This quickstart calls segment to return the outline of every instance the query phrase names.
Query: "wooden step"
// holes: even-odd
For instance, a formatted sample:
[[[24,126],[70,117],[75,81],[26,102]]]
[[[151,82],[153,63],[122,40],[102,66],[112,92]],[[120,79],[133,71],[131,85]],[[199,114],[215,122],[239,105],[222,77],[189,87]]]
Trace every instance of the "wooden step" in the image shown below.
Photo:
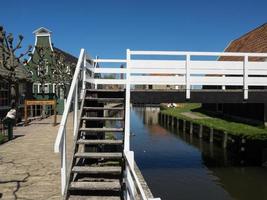
[[[102,128],[82,128],[78,129],[81,131],[88,132],[122,132],[125,130],[122,128],[108,128],[104,127]]]
[[[118,196],[86,196],[74,195],[70,195],[68,199],[69,200],[120,200],[122,199]]]
[[[124,100],[124,98],[104,98],[90,97],[85,97],[85,99],[91,101],[106,102],[123,102]]]
[[[82,117],[82,120],[93,121],[102,121],[106,120],[109,121],[107,120],[112,121],[121,121],[125,119],[122,117]]]
[[[84,110],[124,110],[124,107],[83,107]]]
[[[121,185],[119,180],[114,180],[109,182],[102,181],[104,182],[71,182],[69,189],[70,190],[98,190],[105,191],[103,190],[114,191],[120,191],[121,189]]]
[[[88,144],[95,145],[99,144],[110,145],[119,145],[123,144],[123,141],[121,140],[90,140],[80,139],[76,142],[79,144]]]
[[[113,174],[111,175],[117,174],[121,174],[121,167],[107,166],[109,167],[97,167],[81,166],[76,166],[72,168],[72,172],[74,173],[87,174]]]
[[[83,153],[79,152],[74,155],[74,156],[78,158],[86,158],[97,159],[101,158],[108,159],[121,159],[122,157],[122,153],[118,152],[96,152],[92,153],[86,152]]]

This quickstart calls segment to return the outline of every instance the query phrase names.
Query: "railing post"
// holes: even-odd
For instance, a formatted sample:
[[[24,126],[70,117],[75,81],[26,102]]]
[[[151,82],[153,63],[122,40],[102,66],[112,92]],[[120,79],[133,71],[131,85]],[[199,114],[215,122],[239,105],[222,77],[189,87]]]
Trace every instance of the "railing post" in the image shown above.
[[[130,148],[130,74],[129,63],[131,58],[129,49],[127,49],[126,56],[127,61],[126,62],[126,74],[125,99],[125,121],[124,140],[124,150],[125,154],[129,154]],[[130,181],[130,171],[129,167],[126,166],[125,176],[126,186]],[[126,188],[126,193],[125,195],[127,200],[131,199],[128,192]],[[130,162],[129,164],[131,164]]]
[[[95,82],[94,87],[95,90],[96,88],[97,90],[98,86]],[[94,67],[93,65],[94,69],[94,71],[97,66],[97,63],[94,63]],[[100,57],[96,56],[96,60],[97,59]],[[94,72],[93,74],[93,79],[94,77]]]
[[[77,130],[78,124],[78,81],[77,79],[74,93],[74,111],[73,109],[74,115],[74,123],[73,134],[74,136]]]
[[[190,55],[188,54],[186,54],[186,99],[190,99]]]
[[[131,175],[130,168],[134,169],[134,152],[132,151],[126,151],[128,152],[124,152],[125,156],[127,156],[129,163],[130,167],[129,168],[126,164],[125,176],[126,178],[125,180],[126,184],[127,188],[126,186],[125,196],[127,200],[131,200],[133,198],[131,198],[132,196],[128,190],[127,186],[128,188],[129,186],[129,189],[134,196],[136,193],[136,191],[134,181]]]
[[[243,85],[244,95],[244,99],[247,100],[248,98],[248,83],[247,85],[248,73],[247,65],[248,63],[248,55],[246,55],[244,56],[243,69]]]
[[[67,170],[66,165],[67,165],[66,161],[67,163],[66,146],[66,127],[64,126],[61,147],[61,194],[64,195],[66,185],[67,175]]]
[[[130,67],[129,63],[131,58],[130,54],[130,50],[128,48],[127,50],[126,73],[126,80],[125,103],[125,122],[124,139],[124,151],[129,151],[130,149]]]
[[[87,63],[86,59],[86,55],[84,55],[83,67],[82,70],[83,70],[82,73],[82,95],[84,95],[86,87],[86,72],[87,68],[86,67]]]

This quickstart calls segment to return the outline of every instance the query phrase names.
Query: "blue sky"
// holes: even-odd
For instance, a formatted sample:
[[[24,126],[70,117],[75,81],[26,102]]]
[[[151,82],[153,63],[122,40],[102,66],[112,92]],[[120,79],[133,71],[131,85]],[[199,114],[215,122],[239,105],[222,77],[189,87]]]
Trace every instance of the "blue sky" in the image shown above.
[[[55,46],[73,54],[77,56],[81,48],[85,48],[92,56],[98,55],[103,58],[125,58],[125,53],[127,48],[134,50],[179,50],[202,51],[222,51],[230,41],[240,36],[250,30],[266,22],[267,22],[267,0],[255,0],[251,1],[243,0],[225,0],[223,1],[211,0],[192,1],[164,0],[75,0],[71,1],[67,0],[48,0],[44,1],[38,0],[19,1],[11,0],[1,2],[0,22],[8,32],[12,32],[16,35],[20,33],[24,35],[25,39],[23,43],[24,47],[30,44],[34,44],[34,37],[32,33],[34,30],[42,26],[46,27],[53,32],[52,39]]]

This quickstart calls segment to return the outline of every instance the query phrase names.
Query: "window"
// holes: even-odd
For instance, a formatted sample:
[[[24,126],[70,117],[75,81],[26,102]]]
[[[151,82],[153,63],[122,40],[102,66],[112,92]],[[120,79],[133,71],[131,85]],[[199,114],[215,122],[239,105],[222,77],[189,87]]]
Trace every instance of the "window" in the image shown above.
[[[9,101],[10,97],[9,94],[10,94],[9,90],[9,86],[8,82],[4,81],[0,81],[0,106],[9,106]]]
[[[49,84],[45,84],[44,87],[44,91],[46,94],[49,93]]]
[[[38,83],[34,83],[33,86],[33,91],[34,95],[36,93],[38,93]]]

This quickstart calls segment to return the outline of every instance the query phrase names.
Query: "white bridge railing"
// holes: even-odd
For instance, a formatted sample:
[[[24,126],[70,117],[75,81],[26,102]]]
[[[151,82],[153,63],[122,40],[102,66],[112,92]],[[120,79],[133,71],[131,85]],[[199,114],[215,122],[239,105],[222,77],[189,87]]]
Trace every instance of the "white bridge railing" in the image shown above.
[[[148,200],[134,169],[134,155],[130,148],[130,90],[136,85],[172,85],[185,90],[186,98],[190,100],[190,92],[195,86],[199,89],[204,86],[219,86],[223,89],[227,86],[237,86],[244,89],[244,100],[249,97],[248,92],[251,86],[258,86],[262,88],[267,85],[267,53],[241,53],[193,52],[169,51],[133,51],[127,50],[126,55],[126,59],[98,59],[92,60],[87,57],[82,48],[76,68],[60,125],[55,145],[55,152],[61,152],[61,172],[62,194],[64,193],[67,173],[66,168],[66,126],[69,112],[72,102],[74,106],[74,134],[77,130],[78,103],[79,93],[83,94],[86,84],[96,88],[100,85],[123,85],[126,91],[125,108],[124,158],[126,162],[125,179],[126,187],[125,196],[129,199],[137,199],[135,195],[139,194],[139,198],[143,200]],[[238,58],[241,61],[221,61],[217,59],[222,56],[227,57],[229,60]],[[79,79],[82,83],[81,92],[79,92]],[[106,78],[111,74],[116,75],[111,78]],[[110,65],[104,67],[107,63]],[[125,67],[121,68],[122,64]]]
[[[84,67],[85,61],[84,63],[85,57],[85,50],[81,49],[78,61],[73,77],[71,85],[67,99],[64,106],[64,110],[56,139],[54,146],[54,150],[55,154],[60,152],[61,160],[61,191],[63,196],[64,194],[67,181],[67,154],[66,150],[67,142],[66,144],[67,132],[67,123],[69,114],[71,107],[72,104],[73,106],[73,136],[76,133],[78,125],[78,103],[80,96],[80,95],[84,95],[83,94],[85,87],[85,79],[86,71]],[[82,86],[80,86],[80,83],[82,83]]]

